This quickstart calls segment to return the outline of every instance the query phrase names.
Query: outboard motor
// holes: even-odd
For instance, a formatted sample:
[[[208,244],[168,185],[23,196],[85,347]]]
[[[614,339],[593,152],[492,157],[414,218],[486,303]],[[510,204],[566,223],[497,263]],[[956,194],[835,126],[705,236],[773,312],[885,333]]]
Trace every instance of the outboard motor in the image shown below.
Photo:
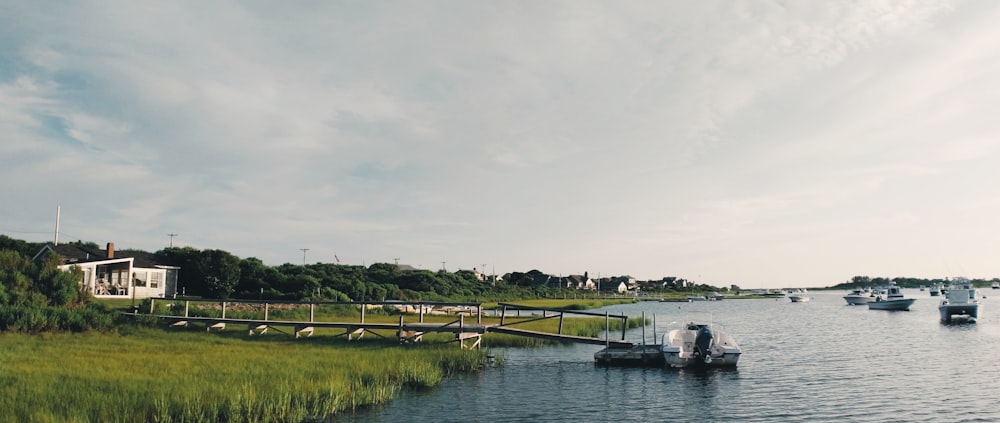
[[[714,336],[710,328],[706,325],[701,325],[698,330],[695,341],[695,347],[700,356],[710,358],[710,347]]]

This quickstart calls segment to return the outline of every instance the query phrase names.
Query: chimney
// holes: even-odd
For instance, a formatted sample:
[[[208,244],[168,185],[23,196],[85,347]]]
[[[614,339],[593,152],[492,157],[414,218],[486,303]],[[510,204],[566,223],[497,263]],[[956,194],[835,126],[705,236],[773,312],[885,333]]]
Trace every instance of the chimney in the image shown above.
[[[107,242],[107,258],[110,259],[114,258],[114,249],[115,247],[113,242],[109,242],[108,244]]]

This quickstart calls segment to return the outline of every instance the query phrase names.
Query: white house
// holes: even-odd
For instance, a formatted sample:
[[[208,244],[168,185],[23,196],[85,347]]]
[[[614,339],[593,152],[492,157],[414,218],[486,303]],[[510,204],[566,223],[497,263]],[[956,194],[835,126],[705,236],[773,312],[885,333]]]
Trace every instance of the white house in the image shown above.
[[[135,251],[121,251],[117,255],[113,243],[108,243],[106,250],[92,249],[77,243],[55,245],[51,244],[45,246],[34,256],[33,261],[50,254],[58,254],[62,259],[61,270],[67,271],[77,265],[82,271],[81,285],[97,298],[141,298],[174,296],[177,292],[177,279],[179,267],[157,264],[152,254]]]

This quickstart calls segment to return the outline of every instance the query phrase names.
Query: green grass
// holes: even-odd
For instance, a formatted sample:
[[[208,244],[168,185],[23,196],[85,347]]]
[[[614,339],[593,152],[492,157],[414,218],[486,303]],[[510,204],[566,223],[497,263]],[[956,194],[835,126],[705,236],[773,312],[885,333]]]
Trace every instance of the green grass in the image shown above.
[[[13,421],[38,422],[105,422],[300,421],[321,418],[346,410],[388,401],[404,386],[432,387],[452,372],[478,370],[485,360],[486,351],[460,349],[454,344],[424,344],[401,346],[395,341],[368,340],[350,343],[325,337],[295,339],[282,335],[247,338],[244,331],[206,334],[203,330],[168,330],[137,328],[128,336],[106,333],[22,335],[0,333],[0,361],[5,369],[0,375],[0,410]]]

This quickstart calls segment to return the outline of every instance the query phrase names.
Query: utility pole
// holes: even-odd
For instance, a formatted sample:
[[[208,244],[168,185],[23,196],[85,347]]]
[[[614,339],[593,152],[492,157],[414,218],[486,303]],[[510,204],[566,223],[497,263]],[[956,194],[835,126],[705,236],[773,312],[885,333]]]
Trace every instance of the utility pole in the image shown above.
[[[395,258],[393,259],[395,264],[398,265],[399,258]]]
[[[167,234],[170,238],[169,248],[170,246],[172,249],[172,241],[175,236],[178,236],[178,234],[174,233],[169,233]]]
[[[444,261],[440,262],[442,263],[442,267],[441,269],[442,271],[446,271],[446,267],[445,266],[446,262]]]
[[[305,267],[306,261],[306,252],[310,249],[306,248],[301,248],[303,249],[299,249],[303,252],[303,264]]]

